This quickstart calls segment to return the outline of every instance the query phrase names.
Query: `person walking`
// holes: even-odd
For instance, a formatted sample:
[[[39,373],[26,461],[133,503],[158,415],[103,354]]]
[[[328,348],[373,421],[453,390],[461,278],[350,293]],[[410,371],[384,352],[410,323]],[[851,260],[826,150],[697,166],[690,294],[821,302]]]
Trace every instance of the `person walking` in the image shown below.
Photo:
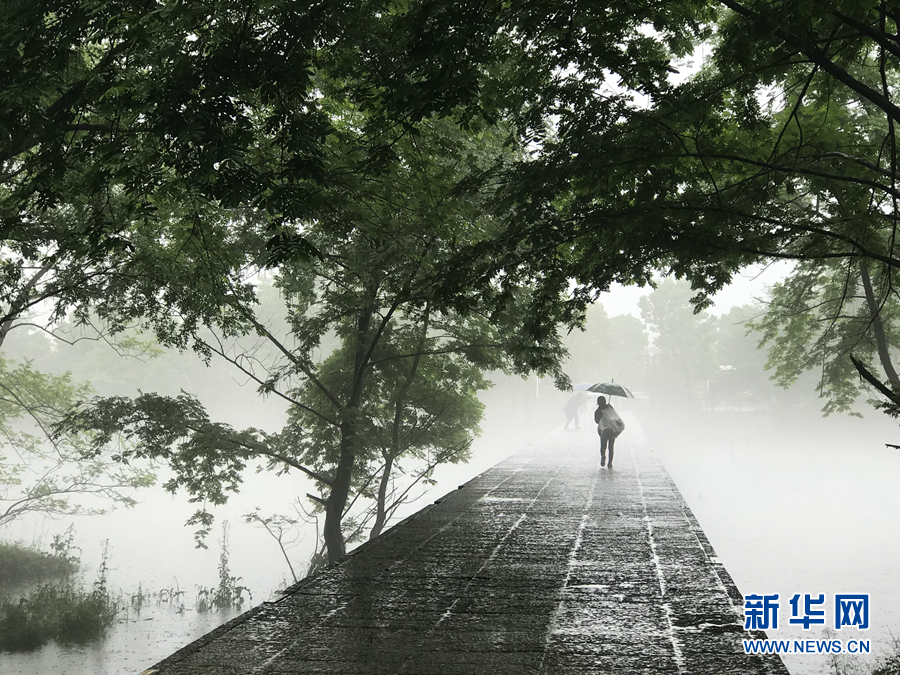
[[[597,425],[598,434],[600,437],[601,467],[606,466],[611,470],[613,467],[615,439],[624,431],[625,426],[624,422],[612,406],[608,404],[605,397],[599,396],[597,400],[597,408],[594,414],[594,418]],[[606,453],[609,449],[609,461],[607,466],[606,459]]]
[[[587,399],[580,394],[576,393],[568,400],[563,409],[566,415],[566,423],[564,428],[568,429],[571,422],[575,423],[574,428],[579,430],[578,416],[580,409],[584,407]]]

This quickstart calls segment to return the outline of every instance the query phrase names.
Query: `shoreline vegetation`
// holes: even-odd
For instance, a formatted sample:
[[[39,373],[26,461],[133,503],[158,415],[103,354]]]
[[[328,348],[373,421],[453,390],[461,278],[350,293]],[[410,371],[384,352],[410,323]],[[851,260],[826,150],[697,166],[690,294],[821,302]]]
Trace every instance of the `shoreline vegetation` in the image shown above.
[[[55,535],[50,546],[52,553],[42,551],[33,546],[7,542],[0,544],[0,651],[14,652],[33,651],[53,640],[61,644],[84,644],[102,638],[115,621],[118,613],[117,602],[111,597],[107,587],[108,569],[108,540],[103,543],[103,558],[94,581],[88,589],[76,575],[80,568],[80,549],[74,546],[74,532],[71,526],[61,535]]]
[[[0,602],[0,651],[34,651],[52,640],[62,644],[85,644],[101,638],[114,623],[118,612],[118,607],[103,584],[95,582],[92,589],[86,589],[74,582],[67,580],[60,582],[42,583],[17,600],[7,599]]]
[[[102,560],[95,580],[88,586],[80,575],[80,549],[74,545],[74,533],[71,527],[61,535],[54,536],[49,553],[31,545],[12,542],[0,542],[0,653],[35,651],[52,641],[64,645],[84,645],[104,638],[111,627],[118,622],[128,621],[131,613],[140,614],[141,607],[153,600],[159,605],[172,605],[177,613],[185,612],[184,592],[177,588],[163,589],[157,593],[147,593],[139,583],[136,593],[112,595],[108,588],[109,556],[109,541],[102,542]],[[200,613],[243,609],[246,601],[252,603],[251,591],[240,583],[242,578],[230,574],[228,532],[226,525],[222,540],[218,571],[219,583],[208,587],[197,585],[195,610]]]

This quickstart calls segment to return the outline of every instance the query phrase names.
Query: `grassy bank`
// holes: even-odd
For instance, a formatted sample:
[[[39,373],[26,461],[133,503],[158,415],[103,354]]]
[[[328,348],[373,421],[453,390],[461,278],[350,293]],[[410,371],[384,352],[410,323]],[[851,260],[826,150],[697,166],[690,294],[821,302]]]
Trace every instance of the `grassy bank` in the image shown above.
[[[74,574],[78,569],[78,562],[69,557],[48,553],[29,546],[14,543],[0,542],[0,591],[4,587],[9,587],[40,582],[49,579],[64,577]]]

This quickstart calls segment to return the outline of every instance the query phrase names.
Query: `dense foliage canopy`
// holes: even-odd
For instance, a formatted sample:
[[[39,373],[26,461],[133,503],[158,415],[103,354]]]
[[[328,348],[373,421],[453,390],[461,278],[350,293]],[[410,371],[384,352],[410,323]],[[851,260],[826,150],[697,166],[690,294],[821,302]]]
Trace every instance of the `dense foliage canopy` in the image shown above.
[[[399,457],[400,421],[419,429],[435,390],[458,396],[457,421],[472,431],[479,413],[471,402],[486,367],[549,373],[564,387],[558,327],[582,323],[587,305],[614,282],[647,285],[659,272],[690,280],[698,310],[746,264],[779,257],[803,262],[779,290],[764,326],[779,379],[792,382],[801,369],[832,359],[820,389],[836,408],[846,407],[856,391],[848,362],[900,410],[900,383],[893,368],[897,201],[896,88],[900,58],[897,11],[890,3],[737,0],[466,2],[368,0],[310,5],[286,0],[192,3],[162,1],[11,0],[0,17],[0,339],[41,312],[48,332],[70,311],[116,335],[137,322],[168,345],[226,359],[291,404],[291,422],[273,448],[273,436],[214,427],[193,397],[119,402],[104,409],[103,431],[124,430],[139,414],[160,433],[150,453],[181,469],[199,427],[207,431],[204,479],[175,482],[217,500],[252,448],[282,464],[301,466],[320,486],[331,558],[344,551],[340,526],[352,488],[364,491],[379,461],[387,468]],[[276,337],[259,314],[254,272],[273,268],[288,306],[289,341]],[[284,361],[260,367],[251,355],[228,352],[227,340],[244,334],[268,341]],[[150,419],[171,403],[195,425]],[[432,427],[444,448],[466,441]],[[333,354],[314,351],[328,335],[337,337]],[[886,384],[867,360],[877,354]]]

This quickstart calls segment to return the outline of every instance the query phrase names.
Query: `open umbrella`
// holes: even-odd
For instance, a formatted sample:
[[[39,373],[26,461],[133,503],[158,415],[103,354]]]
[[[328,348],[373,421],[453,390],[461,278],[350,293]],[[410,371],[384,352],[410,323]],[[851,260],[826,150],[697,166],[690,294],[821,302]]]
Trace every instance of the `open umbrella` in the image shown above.
[[[626,398],[635,398],[631,391],[619,384],[603,382],[591,385],[585,391],[601,394],[604,394],[612,396],[618,396]]]

